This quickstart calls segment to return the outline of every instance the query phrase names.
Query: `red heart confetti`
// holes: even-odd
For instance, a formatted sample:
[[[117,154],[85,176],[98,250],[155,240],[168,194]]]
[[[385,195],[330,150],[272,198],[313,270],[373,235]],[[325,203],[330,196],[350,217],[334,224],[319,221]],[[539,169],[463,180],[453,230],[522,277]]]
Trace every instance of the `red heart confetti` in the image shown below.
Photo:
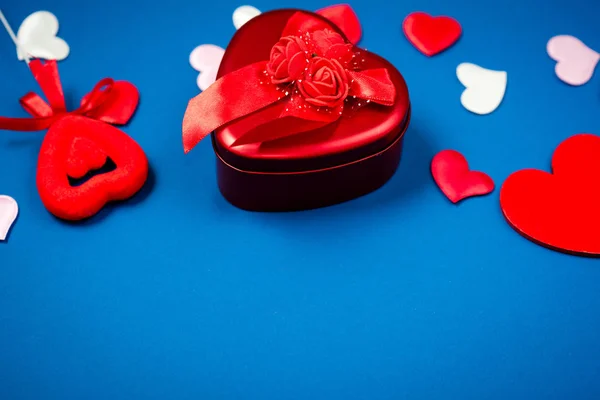
[[[555,150],[552,159],[552,173],[534,169],[524,169],[511,174],[502,185],[500,196],[501,208],[508,223],[519,233],[533,242],[555,250],[577,255],[600,256],[600,137],[592,134],[577,134],[563,141]]]
[[[465,158],[462,154],[454,150],[443,150],[434,156],[431,163],[431,172],[436,183],[445,195],[454,203],[469,197],[488,194],[494,190],[494,182],[487,174],[477,171],[471,171]]]
[[[403,23],[403,31],[407,38],[419,51],[428,56],[433,56],[445,50],[454,44],[459,38],[462,32],[461,25],[453,18],[446,16],[441,16],[435,17],[423,12],[414,12],[407,16]]]

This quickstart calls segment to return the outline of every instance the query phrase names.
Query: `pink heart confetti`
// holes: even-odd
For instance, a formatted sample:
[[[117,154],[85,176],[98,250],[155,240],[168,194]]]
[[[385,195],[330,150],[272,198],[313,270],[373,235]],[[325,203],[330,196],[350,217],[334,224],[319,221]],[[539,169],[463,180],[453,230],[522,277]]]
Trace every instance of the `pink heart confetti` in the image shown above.
[[[586,46],[580,39],[567,35],[558,35],[550,39],[547,44],[547,52],[550,57],[558,62],[555,67],[555,72],[559,79],[568,84],[575,86],[579,86],[588,82],[591,78],[597,65],[600,60],[600,54]]]
[[[211,85],[215,81],[221,60],[222,60],[225,50],[218,46],[210,44],[204,44],[195,48],[190,54],[189,59],[190,64],[199,74],[197,78],[197,86],[203,91]]]
[[[16,201],[11,197],[3,195],[0,195],[0,241],[4,241],[6,238],[8,233],[18,214],[18,205]]]

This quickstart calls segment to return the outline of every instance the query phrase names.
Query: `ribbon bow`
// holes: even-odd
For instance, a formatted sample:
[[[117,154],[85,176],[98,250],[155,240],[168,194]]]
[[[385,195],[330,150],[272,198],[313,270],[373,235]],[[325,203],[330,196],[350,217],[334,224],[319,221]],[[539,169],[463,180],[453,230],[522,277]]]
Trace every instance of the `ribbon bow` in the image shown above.
[[[56,61],[52,60],[44,63],[37,59],[29,63],[32,74],[42,90],[48,102],[44,101],[37,93],[29,92],[20,99],[21,106],[34,118],[12,118],[0,117],[0,129],[19,131],[35,131],[47,129],[59,119],[67,115],[79,115],[109,123],[121,125],[127,123],[136,109],[139,99],[138,91],[131,83],[124,81],[115,81],[110,78],[101,79],[95,86],[92,91],[83,97],[79,107],[75,110],[68,112],[65,103],[64,96]]]
[[[277,43],[272,47],[269,59],[251,64],[222,76],[204,91],[189,102],[183,121],[183,143],[186,154],[215,129],[235,124],[238,133],[231,147],[253,143],[260,143],[320,128],[338,120],[344,112],[344,103],[354,100],[386,106],[393,106],[397,92],[386,68],[362,69],[362,57],[355,54],[353,45],[336,32],[324,20],[300,11],[290,18]]]

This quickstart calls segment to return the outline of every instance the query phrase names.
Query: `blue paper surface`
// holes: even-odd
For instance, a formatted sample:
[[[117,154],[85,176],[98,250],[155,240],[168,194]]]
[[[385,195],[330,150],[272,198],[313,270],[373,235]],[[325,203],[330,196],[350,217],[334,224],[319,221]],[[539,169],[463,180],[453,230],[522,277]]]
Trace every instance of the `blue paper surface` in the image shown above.
[[[587,0],[561,1],[350,1],[364,28],[362,46],[389,59],[406,77],[414,111],[400,168],[391,181],[377,192],[344,204],[307,212],[283,214],[250,213],[233,208],[222,198],[216,186],[214,156],[209,142],[203,142],[187,155],[182,154],[181,123],[187,101],[199,92],[187,57],[194,47],[207,42],[225,47],[235,31],[230,16],[239,3],[231,0],[212,2],[177,0],[156,4],[132,0],[88,2],[30,0],[8,2],[2,9],[15,30],[26,16],[37,10],[51,10],[61,22],[59,34],[71,45],[71,56],[58,64],[70,108],[103,77],[128,80],[140,88],[141,100],[137,113],[124,130],[144,147],[153,170],[147,189],[130,201],[110,208],[83,224],[63,223],[52,216],[42,207],[35,185],[36,162],[43,132],[0,132],[0,193],[16,198],[21,212],[6,242],[0,242],[0,399],[257,399],[264,400],[445,399],[478,400],[535,399],[600,399],[600,261],[552,252],[521,237],[505,223],[498,202],[499,187],[509,174],[521,168],[549,168],[553,149],[568,136],[583,132],[600,134],[600,69],[586,86],[571,87],[557,80],[545,43],[554,35],[570,33],[600,52],[600,3]],[[452,205],[435,186],[428,169],[432,155],[447,147],[461,151],[474,169],[486,171],[498,186],[492,194]],[[460,104],[461,85],[454,72],[461,61],[508,72],[508,86],[503,103],[491,116],[469,114]],[[401,23],[406,14],[417,10],[454,16],[463,25],[463,36],[453,48],[431,59],[422,55],[402,36]],[[38,88],[7,35],[0,35],[0,116],[27,116],[17,103],[21,95]],[[252,4],[263,11],[290,6],[315,10],[333,3],[258,0]]]

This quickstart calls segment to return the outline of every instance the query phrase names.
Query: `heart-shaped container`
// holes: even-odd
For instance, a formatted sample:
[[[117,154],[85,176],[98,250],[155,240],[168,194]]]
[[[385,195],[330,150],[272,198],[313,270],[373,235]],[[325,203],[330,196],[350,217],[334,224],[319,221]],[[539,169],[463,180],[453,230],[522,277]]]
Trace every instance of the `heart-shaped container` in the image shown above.
[[[407,86],[401,74],[386,60],[372,53],[356,48],[364,69],[386,68],[396,89],[396,98],[393,106],[383,106],[371,103],[367,105],[354,102],[352,106],[345,107],[342,117],[336,122],[319,129],[259,144],[249,144],[232,147],[235,136],[236,123],[216,130],[211,136],[214,149],[217,156],[217,178],[221,193],[232,204],[243,209],[257,211],[289,211],[311,209],[339,203],[361,196],[379,188],[392,177],[400,161],[404,134],[409,124],[410,116],[410,105]],[[323,17],[309,12],[291,9],[266,12],[250,20],[237,31],[227,48],[219,69],[218,78],[253,63],[269,59],[271,49],[279,39],[290,17],[299,12],[305,13],[318,20],[327,22],[332,30],[346,38],[338,27]]]

